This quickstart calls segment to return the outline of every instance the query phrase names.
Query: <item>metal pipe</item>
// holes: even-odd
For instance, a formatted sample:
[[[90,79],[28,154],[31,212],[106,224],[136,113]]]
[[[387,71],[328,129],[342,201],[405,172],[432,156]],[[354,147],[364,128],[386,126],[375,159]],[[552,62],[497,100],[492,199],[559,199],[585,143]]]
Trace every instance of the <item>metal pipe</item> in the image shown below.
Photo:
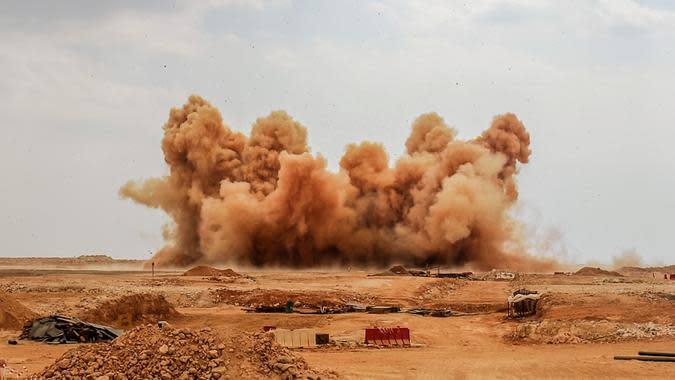
[[[657,352],[643,351],[639,351],[638,355],[648,356],[652,356],[671,357],[675,357],[675,353],[667,352]]]
[[[652,356],[614,356],[614,360],[634,360],[643,361],[664,362],[674,362],[675,364],[675,357]]]

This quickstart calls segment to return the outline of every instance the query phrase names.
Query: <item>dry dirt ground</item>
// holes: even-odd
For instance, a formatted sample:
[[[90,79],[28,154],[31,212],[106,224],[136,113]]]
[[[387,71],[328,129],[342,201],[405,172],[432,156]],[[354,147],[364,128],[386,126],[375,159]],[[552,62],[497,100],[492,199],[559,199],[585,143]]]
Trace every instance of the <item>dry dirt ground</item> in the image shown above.
[[[118,270],[112,264],[105,270],[82,267],[39,269],[39,262],[30,262],[31,269],[7,266],[0,269],[0,291],[39,315],[62,313],[69,315],[92,315],[91,309],[118,297],[143,293],[160,294],[181,314],[170,318],[172,326],[198,330],[208,326],[218,338],[229,339],[237,332],[261,332],[264,325],[285,328],[311,327],[328,334],[341,344],[322,348],[293,350],[312,367],[349,379],[410,379],[414,378],[445,379],[519,378],[596,379],[675,378],[675,364],[612,360],[614,355],[633,355],[642,350],[675,352],[675,282],[649,276],[610,278],[592,276],[522,275],[513,281],[478,281],[399,276],[370,276],[365,271],[282,271],[238,270],[240,277],[181,276],[183,272],[158,271],[153,278],[147,270]],[[268,303],[283,303],[290,298],[298,302],[297,307],[326,305],[353,302],[410,306],[442,307],[464,312],[468,315],[441,318],[400,313],[384,314],[349,313],[325,315],[248,313],[241,308]],[[20,340],[18,345],[7,345],[7,339],[19,336],[19,329],[0,330],[0,358],[8,361],[8,366],[29,373],[38,373],[76,345],[50,345]],[[408,348],[376,348],[363,346],[364,327],[410,327],[413,346]],[[519,287],[544,293],[537,316],[515,321],[506,319],[506,298]],[[130,328],[122,317],[117,327]]]

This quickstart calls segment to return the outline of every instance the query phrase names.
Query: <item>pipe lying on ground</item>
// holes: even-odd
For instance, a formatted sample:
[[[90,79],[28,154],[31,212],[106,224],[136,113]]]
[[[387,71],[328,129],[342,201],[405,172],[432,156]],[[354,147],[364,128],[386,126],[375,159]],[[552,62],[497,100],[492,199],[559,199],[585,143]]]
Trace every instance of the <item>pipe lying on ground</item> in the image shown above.
[[[670,357],[675,357],[675,353],[667,352],[655,352],[643,351],[639,351],[639,353],[637,354],[644,356],[651,356]]]
[[[664,362],[675,362],[675,357],[653,356],[614,356],[614,360],[634,360],[643,361]]]

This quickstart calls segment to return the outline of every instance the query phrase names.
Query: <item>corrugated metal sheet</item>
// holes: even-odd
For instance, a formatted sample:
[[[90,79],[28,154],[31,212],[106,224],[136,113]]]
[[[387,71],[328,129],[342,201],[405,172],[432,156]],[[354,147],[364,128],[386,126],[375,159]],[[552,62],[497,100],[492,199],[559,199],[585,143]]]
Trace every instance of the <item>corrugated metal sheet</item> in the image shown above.
[[[307,348],[312,347],[316,347],[316,330],[312,329],[298,329],[294,330],[282,329],[276,329],[274,332],[276,342],[283,346],[287,347],[296,348],[303,347]]]

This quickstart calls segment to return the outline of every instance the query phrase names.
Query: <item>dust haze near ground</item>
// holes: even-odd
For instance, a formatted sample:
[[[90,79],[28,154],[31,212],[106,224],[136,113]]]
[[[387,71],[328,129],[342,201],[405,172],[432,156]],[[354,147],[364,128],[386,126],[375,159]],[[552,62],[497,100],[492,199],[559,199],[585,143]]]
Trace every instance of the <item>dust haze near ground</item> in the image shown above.
[[[389,158],[382,145],[373,141],[347,145],[338,173],[327,171],[325,158],[311,154],[307,142],[307,130],[284,111],[275,111],[255,121],[249,136],[230,130],[223,122],[220,112],[203,98],[194,95],[180,108],[172,109],[165,125],[162,147],[170,176],[125,184],[120,190],[121,196],[150,207],[163,209],[173,220],[174,226],[165,228],[166,245],[152,258],[160,265],[184,266],[195,263],[230,263],[260,266],[315,267],[330,265],[383,266],[395,262],[414,265],[437,264],[487,269],[503,267],[537,269],[549,268],[552,263],[527,256],[516,236],[517,223],[509,217],[508,211],[518,197],[515,175],[519,165],[527,163],[530,155],[530,137],[522,122],[512,113],[495,116],[491,125],[477,138],[466,141],[455,140],[456,132],[436,113],[423,114],[414,121],[406,146],[406,154],[390,167]]]

